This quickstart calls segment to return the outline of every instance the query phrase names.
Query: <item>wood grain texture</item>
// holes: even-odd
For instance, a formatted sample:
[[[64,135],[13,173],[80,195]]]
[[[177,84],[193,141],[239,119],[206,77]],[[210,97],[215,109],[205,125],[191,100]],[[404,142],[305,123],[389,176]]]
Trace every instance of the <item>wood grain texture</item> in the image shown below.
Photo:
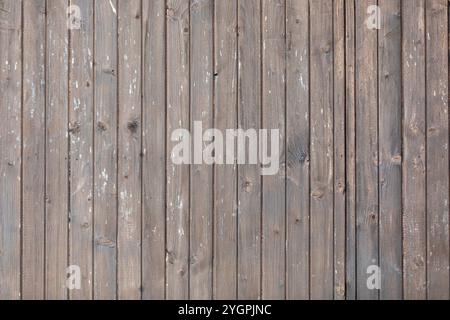
[[[190,54],[189,45],[190,27],[189,0],[167,0],[167,35],[166,39],[167,51],[167,134],[166,138],[167,156],[166,168],[167,172],[166,199],[166,238],[166,295],[167,299],[187,299],[189,295],[189,212],[190,205],[189,198],[190,171],[188,166],[175,164],[171,161],[172,149],[178,142],[179,136],[172,142],[172,131],[179,129],[190,129],[189,99],[190,95],[190,68],[189,61]]]
[[[403,162],[403,281],[404,299],[426,299],[426,259],[427,255],[426,240],[426,143],[425,133],[426,129],[425,62],[425,2],[420,0],[402,2],[402,25],[403,48],[402,53],[403,69]]]
[[[117,215],[118,211],[117,202],[117,147],[117,131],[118,101],[117,88],[118,84],[117,31],[117,1],[101,0],[96,0],[94,10],[94,62],[94,86],[95,90],[94,101],[94,183],[94,235],[93,244],[94,256],[93,275],[94,299],[100,300],[116,298],[117,278]]]
[[[346,141],[345,131],[346,117],[346,100],[345,38],[345,10],[344,1],[334,1],[333,16],[333,20],[334,24],[333,29],[334,64],[333,77],[334,84],[333,89],[334,94],[333,125],[334,135],[333,139],[334,149],[333,163],[334,177],[334,216],[333,220],[334,228],[333,232],[334,244],[333,252],[334,258],[334,299],[339,300],[345,299],[346,293],[346,260],[346,197],[345,193],[346,181]]]
[[[142,241],[142,286],[144,299],[164,299],[165,295],[165,192],[166,177],[165,164],[166,159],[165,140],[166,131],[165,84],[165,1],[144,0],[143,5],[143,28],[142,32],[143,42],[143,64],[142,68],[143,94],[143,161],[142,190],[143,194],[142,213],[143,236]]]
[[[446,32],[448,28],[448,1],[438,0],[431,0],[426,2],[425,10],[426,14],[426,98],[427,105],[426,120],[427,170],[426,174],[427,202],[427,295],[428,299],[449,299],[449,287],[450,283],[449,274],[449,155],[448,147],[449,139],[448,98],[448,36]]]
[[[46,35],[46,1],[23,1],[23,86],[22,90],[23,104],[22,119],[23,123],[22,176],[22,262],[23,266],[22,273],[22,299],[44,299],[44,292],[45,274],[44,270],[45,262],[45,123],[45,78],[46,66],[45,59],[46,47],[45,43]]]
[[[141,299],[141,240],[142,224],[141,217],[141,200],[142,141],[141,68],[141,40],[141,22],[142,16],[141,1],[136,0],[118,2],[118,79],[119,83],[118,90],[118,102],[119,106],[118,119],[118,224],[118,290],[117,294],[119,299]]]
[[[449,1],[439,0],[0,0],[0,298],[9,299],[357,299],[449,299],[449,122],[448,107]],[[269,135],[271,129],[279,130],[279,167],[269,176],[264,160],[275,152]],[[68,274],[68,267],[80,267],[80,288],[69,287],[77,273]],[[245,150],[238,147],[235,129],[244,134]],[[176,160],[181,155],[186,157],[181,165]],[[250,157],[249,148],[259,152]]]
[[[70,170],[69,183],[70,196],[69,203],[69,264],[79,266],[81,274],[81,289],[68,291],[71,299],[92,299],[93,267],[92,239],[93,233],[93,207],[92,203],[93,195],[93,117],[94,108],[93,89],[93,2],[89,0],[70,0],[70,6],[79,6],[81,16],[80,29],[70,29],[70,51],[69,84],[69,166]]]
[[[192,151],[193,163],[190,167],[190,262],[190,299],[212,299],[212,249],[213,245],[211,232],[213,224],[213,171],[211,166],[204,165],[204,143],[196,142],[196,138],[207,134],[203,131],[212,127],[214,114],[213,105],[213,42],[213,18],[214,8],[212,0],[192,0],[190,6],[190,117],[191,135],[193,142],[193,147]],[[195,122],[200,122],[201,126],[197,131]]]
[[[0,266],[0,299],[19,299],[21,295],[21,257],[20,253],[21,247],[21,201],[22,135],[22,97],[21,93],[22,87],[22,61],[21,57],[22,47],[22,1],[1,1],[0,6],[0,44],[0,83],[2,90],[0,101],[0,147],[1,151],[0,166]]]
[[[378,5],[383,13],[382,29],[378,31],[378,47],[379,63],[378,67],[379,95],[379,183],[379,244],[380,266],[382,271],[380,299],[402,299],[402,239],[401,235],[402,221],[402,109],[401,101],[402,97],[402,75],[401,68],[402,64],[401,45],[401,30],[400,1],[381,0]]]
[[[311,25],[310,37],[311,51],[310,61],[311,87],[310,95],[311,103],[311,138],[310,142],[311,150],[311,186],[310,199],[311,203],[310,232],[310,248],[311,252],[310,263],[310,277],[311,299],[333,299],[333,267],[334,263],[333,250],[334,245],[333,234],[333,206],[334,178],[333,109],[333,9],[332,2],[324,0],[310,2],[310,9],[311,21],[322,21]]]
[[[355,1],[356,22],[355,27],[355,43],[356,47],[355,58],[355,68],[356,102],[355,107],[356,137],[356,231],[357,293],[357,299],[377,299],[379,291],[375,289],[369,289],[367,285],[367,271],[370,266],[379,265],[378,244],[379,208],[378,183],[379,165],[378,148],[378,87],[377,83],[378,77],[377,30],[368,27],[365,13],[370,5],[376,5],[376,1],[370,0]]]
[[[310,88],[309,83],[309,1],[294,1],[287,1],[286,8],[286,60],[286,166],[286,216],[287,222],[286,237],[287,241],[286,254],[286,299],[309,299],[309,221],[310,217],[309,204],[309,170],[310,166],[309,125],[310,114],[309,99]]]
[[[214,234],[213,271],[213,299],[236,299],[237,295],[237,164],[222,166],[217,164],[214,168]],[[237,96],[238,92],[237,77],[238,60],[237,53],[238,36],[237,24],[238,0],[216,1],[214,7],[214,127],[224,132],[228,129],[237,128]],[[227,154],[225,149],[224,155],[225,159]]]
[[[65,299],[69,296],[66,284],[66,269],[68,265],[69,182],[69,111],[68,91],[69,87],[69,34],[67,26],[66,11],[69,4],[68,1],[47,0],[47,26],[46,41],[47,45],[46,64],[46,164],[45,172],[46,176],[46,218],[45,251],[46,255],[45,276],[46,281],[45,288],[45,299]]]
[[[238,299],[257,299],[261,297],[261,183],[260,169],[253,165],[239,165],[238,170],[238,291]],[[238,55],[238,128],[245,130],[252,128],[256,130],[261,129],[261,62],[261,1],[244,1],[240,0],[238,4],[238,30],[239,34]]]

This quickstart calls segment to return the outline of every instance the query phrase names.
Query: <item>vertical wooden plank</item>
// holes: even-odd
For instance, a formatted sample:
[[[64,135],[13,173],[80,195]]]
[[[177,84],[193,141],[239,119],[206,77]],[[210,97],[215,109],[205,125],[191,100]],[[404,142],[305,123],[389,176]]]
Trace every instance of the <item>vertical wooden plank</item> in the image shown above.
[[[279,129],[280,154],[284,152],[285,142],[285,97],[286,43],[285,32],[286,14],[285,1],[275,0],[263,0],[262,13],[263,18],[262,27],[263,54],[262,77],[262,128],[267,129]],[[286,224],[285,181],[285,166],[284,159],[280,159],[280,168],[276,174],[263,176],[262,228],[263,232],[262,245],[262,299],[285,299],[285,249],[286,235],[285,228]]]
[[[363,0],[355,2],[356,22],[355,28],[356,32],[356,72],[355,76],[356,92],[356,200],[357,272],[357,299],[378,299],[378,290],[367,288],[367,267],[379,264],[378,249],[378,131],[377,64],[377,29],[372,29],[367,25],[368,17],[367,10],[369,6],[377,4],[375,0]]]
[[[238,299],[260,299],[261,285],[261,207],[261,183],[260,170],[256,165],[238,165]],[[238,127],[244,130],[252,128],[256,130],[260,129],[261,107],[261,20],[261,1],[248,1],[240,0],[238,4],[238,30],[239,34],[238,47]]]
[[[142,274],[143,299],[164,299],[165,293],[165,189],[166,179],[165,162],[166,158],[165,141],[166,130],[165,123],[166,116],[165,97],[165,0],[143,0],[143,7],[143,100],[143,205]]]
[[[333,10],[332,1],[324,0],[310,2],[311,28],[311,58],[311,164],[311,226],[310,239],[311,253],[310,286],[312,299],[333,299],[333,276],[333,187],[334,183],[333,166],[333,47]]]
[[[403,122],[403,229],[403,281],[404,299],[426,299],[426,156],[426,147],[425,132],[426,128],[425,65],[425,2],[420,0],[402,1],[402,23],[403,53],[402,57],[403,73]]]
[[[334,126],[334,219],[334,298],[338,300],[345,299],[345,271],[346,266],[345,255],[346,237],[345,233],[346,229],[346,211],[345,185],[346,181],[345,160],[345,119],[346,121],[345,99],[345,13],[344,0],[334,0],[333,18],[334,26],[333,25],[334,67],[334,110],[333,108]]]
[[[141,299],[141,143],[142,137],[141,80],[141,1],[135,0],[118,2],[118,39],[119,85],[118,89],[119,97],[118,158],[118,190],[119,194],[118,205],[119,212],[118,219],[118,299]]]
[[[190,299],[210,299],[212,295],[212,244],[213,182],[213,175],[212,166],[203,164],[202,157],[203,144],[194,143],[192,155],[194,162],[191,167],[190,198]],[[205,130],[211,128],[213,123],[213,99],[212,95],[213,77],[213,0],[192,0],[191,4],[190,15],[191,36],[190,40],[191,72],[190,81],[191,125],[194,140],[195,134],[194,122],[199,121]],[[196,132],[203,136],[203,131]]]
[[[117,245],[117,123],[117,81],[117,0],[96,0],[94,11],[95,34],[94,49],[95,92],[94,99],[95,112],[94,117],[94,256],[94,299],[116,299],[117,261],[116,249]]]
[[[379,236],[380,268],[382,273],[381,282],[380,299],[402,299],[402,205],[401,201],[402,197],[402,107],[401,48],[401,31],[400,0],[380,0],[378,4],[383,15],[382,28],[378,31],[379,79],[379,195],[380,232]]]
[[[237,295],[237,178],[236,165],[216,165],[214,173],[214,236],[213,295],[214,299],[235,299]],[[225,129],[237,128],[237,8],[238,0],[216,1],[214,16],[214,81],[214,127],[225,133]],[[226,157],[226,150],[223,156]]]
[[[167,0],[167,33],[166,37],[167,67],[167,154],[166,223],[166,299],[187,299],[189,295],[189,186],[190,179],[189,166],[174,164],[171,158],[172,148],[179,142],[171,140],[173,131],[179,129],[189,129],[189,77],[190,73],[189,58],[189,0]]]
[[[38,1],[23,1],[23,8],[23,114],[23,158],[22,175],[23,219],[22,226],[23,230],[22,251],[22,299],[44,299],[44,271],[45,253],[44,249],[45,233],[45,60],[46,0]]]
[[[286,66],[286,192],[287,239],[286,264],[286,299],[309,299],[309,165],[309,121],[310,117],[309,102],[309,8],[308,0],[288,0],[286,6],[286,35],[287,39],[286,50],[287,57]]]
[[[67,298],[66,275],[66,269],[68,265],[68,222],[69,218],[68,207],[69,180],[68,153],[68,111],[69,107],[68,94],[68,68],[69,60],[68,47],[69,41],[66,14],[69,5],[68,1],[52,0],[47,0],[47,22],[46,93],[46,237],[45,241],[46,261],[45,269],[46,273],[46,299],[63,299]]]
[[[426,2],[426,64],[427,130],[427,224],[427,299],[449,299],[449,203],[449,156],[448,147],[449,139],[448,106],[448,18],[448,1],[442,0],[431,0]]]
[[[345,41],[346,85],[346,96],[345,100],[346,106],[346,161],[346,183],[345,187],[346,201],[346,262],[345,266],[346,270],[346,299],[356,300],[356,145],[355,100],[356,93],[355,82],[355,4],[354,0],[346,0],[345,5],[346,43]]]
[[[0,278],[2,282],[0,286],[0,299],[19,299],[21,295],[21,284],[20,280],[21,262],[21,149],[22,142],[21,127],[22,100],[21,98],[22,80],[21,46],[22,42],[22,1],[1,1],[0,6],[0,44],[0,85],[2,89],[0,100],[0,147],[1,153],[0,174]]]
[[[69,79],[69,138],[70,142],[69,151],[70,168],[69,185],[70,194],[69,221],[69,264],[79,266],[81,274],[81,288],[69,292],[71,299],[92,299],[92,263],[93,207],[92,203],[93,191],[93,59],[93,2],[89,0],[70,0],[70,5],[80,7],[80,29],[70,29],[70,54]]]

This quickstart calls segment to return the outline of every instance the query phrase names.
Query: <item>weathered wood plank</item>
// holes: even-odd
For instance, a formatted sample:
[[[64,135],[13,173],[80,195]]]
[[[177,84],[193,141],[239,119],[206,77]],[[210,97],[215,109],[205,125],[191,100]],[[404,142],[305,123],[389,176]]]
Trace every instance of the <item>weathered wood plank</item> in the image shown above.
[[[367,270],[370,265],[379,265],[378,246],[378,223],[379,219],[378,190],[378,130],[377,59],[377,28],[369,28],[367,11],[368,7],[377,3],[373,0],[355,1],[356,23],[355,27],[356,33],[356,70],[355,75],[356,95],[356,205],[357,269],[357,299],[378,299],[378,290],[367,288]]]
[[[310,32],[311,46],[311,89],[310,93],[311,105],[311,191],[310,199],[311,203],[310,239],[311,262],[310,277],[311,299],[333,299],[333,275],[333,187],[334,183],[333,166],[333,56],[333,9],[332,2],[327,0],[310,2],[311,28]]]
[[[22,195],[23,199],[22,242],[22,299],[44,299],[45,235],[45,89],[46,11],[46,4],[45,0],[33,1],[23,1],[23,127],[23,134]]]
[[[334,299],[340,300],[345,299],[346,261],[346,237],[345,233],[346,227],[346,206],[345,185],[346,181],[345,144],[345,127],[346,115],[345,68],[345,9],[343,0],[334,0],[333,19],[334,24],[333,29],[334,34],[333,38],[334,52],[334,85],[333,89],[334,93],[334,108],[333,112],[334,124],[334,169],[334,232]]]
[[[165,196],[166,173],[165,168],[166,154],[165,145],[166,134],[165,75],[165,0],[143,0],[143,70],[143,154],[143,190],[143,210],[142,275],[143,299],[164,299],[165,293]]]
[[[0,286],[0,299],[19,299],[21,295],[21,195],[21,149],[22,141],[21,128],[22,98],[21,94],[22,84],[22,47],[22,1],[14,1],[8,0],[0,3],[0,58],[0,85],[2,92],[0,98],[0,148],[1,152],[0,167]]]
[[[426,174],[427,180],[427,291],[427,299],[449,299],[449,285],[450,281],[449,274],[449,155],[448,147],[449,139],[448,98],[448,11],[448,1],[442,0],[431,0],[426,2],[426,96],[427,106],[426,121],[427,170]]]
[[[80,266],[81,278],[81,289],[68,291],[71,299],[92,299],[92,269],[93,263],[92,259],[93,211],[92,199],[93,195],[93,84],[93,2],[89,0],[70,0],[70,5],[80,7],[80,29],[70,29],[70,36],[69,96],[69,138],[70,142],[69,151],[70,168],[69,185],[70,190],[69,225],[69,264]]]
[[[167,0],[167,34],[166,38],[167,54],[167,144],[167,149],[166,222],[166,299],[187,299],[189,295],[189,195],[190,171],[188,166],[175,164],[171,159],[173,147],[179,143],[178,136],[172,142],[172,133],[178,129],[189,129],[190,125],[189,104],[189,95],[190,85],[189,81],[190,73],[189,58],[190,54],[189,47],[189,0]]]
[[[260,169],[254,165],[239,165],[238,170],[238,299],[257,299],[261,297],[261,182]],[[261,33],[261,1],[242,1],[238,2],[238,31],[239,35],[238,46],[238,127],[244,130],[252,128],[258,130],[261,126]]]
[[[262,129],[278,129],[280,134],[279,138],[280,154],[284,154],[285,142],[285,110],[286,104],[285,100],[286,42],[285,31],[286,25],[286,14],[285,1],[275,0],[264,0],[262,7],[262,36],[263,46],[262,57],[263,61],[262,68]],[[262,299],[284,299],[286,291],[285,278],[285,271],[286,215],[285,180],[286,172],[284,159],[280,159],[280,169],[273,175],[263,176],[262,227]],[[272,148],[269,152],[274,156]],[[267,141],[273,140],[267,137]]]
[[[66,284],[66,270],[68,263],[69,178],[68,139],[69,104],[68,97],[69,35],[67,25],[66,12],[69,5],[68,1],[47,0],[47,27],[46,86],[46,237],[45,241],[46,263],[45,268],[46,274],[45,295],[46,299],[65,299],[68,295]]]
[[[237,165],[215,165],[214,178],[214,240],[213,295],[214,299],[235,299],[237,295]],[[228,129],[237,128],[237,10],[238,0],[216,1],[214,16],[214,63],[214,128],[220,129],[223,134]],[[225,151],[223,155],[225,159],[227,155]]]
[[[309,299],[309,183],[309,169],[310,165],[309,152],[309,121],[310,117],[309,100],[309,5],[307,0],[288,0],[286,6],[286,27],[287,35],[286,54],[287,58],[286,65],[286,192],[287,245],[286,252],[286,299]]]
[[[95,93],[94,100],[95,113],[94,118],[94,267],[94,300],[116,299],[117,261],[117,153],[117,115],[118,111],[117,98],[117,87],[118,83],[117,74],[117,0],[95,0],[95,12],[94,21],[95,25],[94,58]]]
[[[212,261],[213,193],[213,167],[202,162],[203,148],[203,143],[194,143],[192,156],[193,164],[190,168],[191,172],[190,189],[190,299],[210,299],[212,295]],[[194,122],[200,122],[205,131],[213,126],[213,98],[212,94],[213,84],[213,0],[195,0],[191,3],[190,12],[190,58],[191,81],[190,92],[190,122],[194,140],[196,134],[203,136],[203,131],[195,129]]]
[[[381,282],[380,299],[402,299],[402,200],[402,104],[401,52],[401,33],[400,0],[380,0],[378,4],[383,15],[382,28],[378,31],[379,81],[379,178],[380,223],[379,240],[380,268],[382,273]]]
[[[425,138],[426,124],[425,69],[425,2],[420,0],[402,1],[402,28],[403,48],[402,52],[403,74],[403,172],[402,180],[403,184],[403,283],[404,299],[426,299],[426,168],[426,142]]]
[[[346,275],[346,299],[356,300],[356,136],[355,107],[356,99],[355,76],[355,15],[355,4],[354,0],[345,0],[345,12],[346,38],[345,42],[346,82],[345,113],[346,125],[346,183],[345,187],[346,201]]]
[[[118,1],[118,43],[119,83],[118,90],[119,98],[118,156],[118,189],[119,195],[118,206],[118,299],[141,299],[141,293],[141,188],[142,123],[141,86],[141,1],[137,0]]]

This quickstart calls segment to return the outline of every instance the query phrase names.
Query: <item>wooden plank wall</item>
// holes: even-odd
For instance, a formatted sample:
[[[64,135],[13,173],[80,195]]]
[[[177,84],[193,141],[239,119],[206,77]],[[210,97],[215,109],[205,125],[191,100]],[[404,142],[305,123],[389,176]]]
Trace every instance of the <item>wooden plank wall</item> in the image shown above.
[[[450,299],[449,254],[449,3],[445,0],[29,0],[0,0],[0,299]],[[229,165],[209,164],[176,165],[171,159],[173,147],[178,143],[175,129],[194,130],[195,122],[202,121],[203,129],[280,129],[280,169],[276,175],[262,176],[256,164]],[[68,289],[66,267],[79,266],[81,288]],[[80,8],[80,28],[69,28],[69,8]],[[373,273],[380,268],[380,289],[370,288]],[[372,26],[378,7],[380,19]],[[203,151],[192,148],[191,153],[198,156]]]

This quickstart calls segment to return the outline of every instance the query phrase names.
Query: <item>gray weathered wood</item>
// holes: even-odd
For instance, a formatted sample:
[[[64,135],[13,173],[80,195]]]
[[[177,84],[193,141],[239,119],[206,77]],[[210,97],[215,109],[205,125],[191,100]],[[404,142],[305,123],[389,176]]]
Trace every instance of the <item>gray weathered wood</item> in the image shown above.
[[[425,7],[426,15],[426,101],[427,105],[426,116],[426,135],[427,169],[426,173],[427,207],[427,299],[443,299],[448,300],[450,296],[449,289],[450,280],[449,275],[449,155],[448,147],[449,141],[448,96],[448,36],[447,32],[448,28],[448,1],[442,0],[428,0]]]
[[[80,29],[70,29],[70,36],[69,96],[69,158],[70,178],[69,237],[69,264],[80,266],[81,278],[81,289],[68,291],[71,299],[92,299],[92,293],[93,256],[92,247],[93,223],[93,207],[92,203],[93,193],[93,107],[93,24],[93,2],[89,0],[70,0],[70,6],[79,6],[81,16]]]
[[[22,227],[22,299],[44,299],[45,227],[45,84],[46,20],[46,4],[45,0],[33,1],[23,1],[23,111],[22,115],[23,129],[22,197],[23,201]]]
[[[333,39],[334,47],[334,107],[333,111],[334,123],[334,188],[334,247],[334,299],[340,300],[345,299],[346,261],[346,237],[345,233],[346,227],[346,207],[345,188],[346,180],[345,135],[346,107],[345,77],[345,9],[343,0],[334,0],[333,17],[334,26],[333,27],[334,35]]]
[[[352,300],[356,299],[356,125],[355,112],[356,98],[355,75],[355,31],[355,4],[354,0],[346,0],[345,5],[346,37],[345,41],[346,83],[345,111],[346,127],[346,183],[345,187],[346,199],[346,286],[345,290],[346,294],[346,299]]]
[[[369,6],[378,4],[375,0],[355,1],[356,22],[355,26],[356,58],[355,74],[356,98],[355,110],[356,114],[356,210],[357,290],[357,299],[377,299],[379,291],[375,289],[369,289],[367,285],[367,269],[373,265],[379,265],[378,246],[378,223],[379,219],[378,184],[378,94],[377,77],[378,73],[377,58],[377,28],[369,28],[366,11]]]
[[[214,299],[235,299],[237,295],[237,165],[216,165],[214,172],[214,234],[213,295]],[[238,0],[216,1],[214,16],[214,95],[214,127],[221,130],[223,134],[226,129],[232,129],[237,127],[237,35],[237,10]],[[226,157],[226,150],[223,155]]]
[[[202,156],[204,143],[200,144],[194,142],[192,152],[193,163],[190,167],[190,277],[190,299],[210,299],[212,295],[212,251],[213,201],[213,173],[211,165],[205,165]],[[213,123],[213,52],[213,0],[192,0],[190,7],[190,83],[190,123],[192,136],[195,140],[194,122],[200,121],[204,130],[211,128]],[[201,163],[196,161],[197,156]],[[202,136],[204,132],[199,132]]]
[[[94,97],[94,193],[94,250],[93,281],[94,291],[94,299],[116,299],[117,261],[117,147],[117,116],[118,112],[117,97],[117,87],[118,83],[117,74],[117,1],[101,0],[95,0],[94,32],[94,75],[95,79],[94,86],[95,90]]]
[[[137,0],[118,1],[118,75],[118,102],[119,106],[118,119],[118,224],[118,299],[141,299],[141,294],[141,200],[142,115],[141,96],[141,21],[142,17],[141,6],[141,1]]]
[[[334,183],[333,166],[334,151],[333,142],[333,13],[332,1],[324,0],[310,2],[310,13],[311,23],[310,38],[311,54],[310,58],[311,68],[310,72],[311,126],[311,187],[310,198],[311,204],[310,229],[310,248],[311,252],[310,263],[310,277],[311,299],[333,299],[333,263],[333,188]]]
[[[189,212],[190,205],[189,200],[189,192],[190,174],[188,166],[174,164],[171,159],[172,149],[179,141],[171,141],[172,132],[177,129],[189,129],[190,125],[189,104],[189,92],[190,88],[189,79],[190,73],[189,56],[189,0],[167,0],[167,34],[166,38],[167,66],[167,133],[166,137],[167,155],[166,169],[167,173],[166,198],[166,282],[166,299],[187,299],[189,295]]]
[[[0,167],[0,299],[19,299],[21,295],[21,210],[21,152],[22,139],[21,130],[22,120],[21,116],[22,110],[22,96],[21,92],[22,86],[22,62],[21,58],[22,32],[22,1],[15,1],[9,0],[0,2],[0,85],[1,89],[0,102],[0,148],[1,152]]]
[[[402,141],[401,70],[402,61],[401,46],[401,19],[400,14],[401,6],[399,0],[379,0],[379,6],[383,16],[382,24],[378,34],[378,49],[379,63],[378,67],[379,77],[379,181],[379,203],[380,220],[379,243],[381,279],[380,299],[402,299],[402,238],[401,234],[402,226]]]
[[[46,259],[45,270],[45,299],[64,299],[68,297],[68,292],[66,284],[66,269],[68,265],[69,180],[68,138],[69,106],[68,96],[69,36],[66,15],[69,1],[47,0],[46,65],[46,184],[46,223],[45,246]]]
[[[261,180],[259,167],[253,165],[239,165],[238,170],[238,299],[257,299],[261,297]],[[260,36],[261,28],[261,1],[246,1],[240,0],[238,4],[238,31],[239,35],[238,44],[238,127],[245,130],[251,128],[258,130],[261,126],[261,40]]]
[[[286,299],[309,299],[309,293],[309,168],[310,164],[309,151],[309,122],[310,116],[309,99],[309,5],[307,0],[289,0],[286,4],[286,42],[286,159],[286,216],[287,222],[286,237],[287,241],[286,254]]]
[[[402,178],[403,188],[403,283],[404,299],[426,299],[426,209],[426,146],[425,131],[426,108],[425,83],[425,2],[422,0],[402,1],[402,31],[403,95],[403,174]]]
[[[143,0],[143,28],[142,32],[143,50],[143,64],[142,68],[143,94],[143,161],[142,190],[143,194],[142,213],[143,236],[142,243],[142,286],[144,299],[164,299],[165,295],[165,190],[166,178],[165,163],[166,159],[165,140],[166,131],[165,78],[165,1],[161,0]]]
[[[267,129],[269,134],[271,129],[279,129],[279,135],[280,155],[284,154],[285,144],[285,118],[286,102],[285,98],[286,44],[285,30],[286,26],[286,14],[285,1],[275,0],[264,0],[262,7],[262,78],[262,128]],[[277,174],[264,176],[262,180],[262,223],[262,299],[285,299],[285,260],[286,226],[285,177],[286,173],[284,156],[279,158],[280,164]],[[266,141],[272,141],[268,136]],[[268,148],[270,153],[274,152]]]

